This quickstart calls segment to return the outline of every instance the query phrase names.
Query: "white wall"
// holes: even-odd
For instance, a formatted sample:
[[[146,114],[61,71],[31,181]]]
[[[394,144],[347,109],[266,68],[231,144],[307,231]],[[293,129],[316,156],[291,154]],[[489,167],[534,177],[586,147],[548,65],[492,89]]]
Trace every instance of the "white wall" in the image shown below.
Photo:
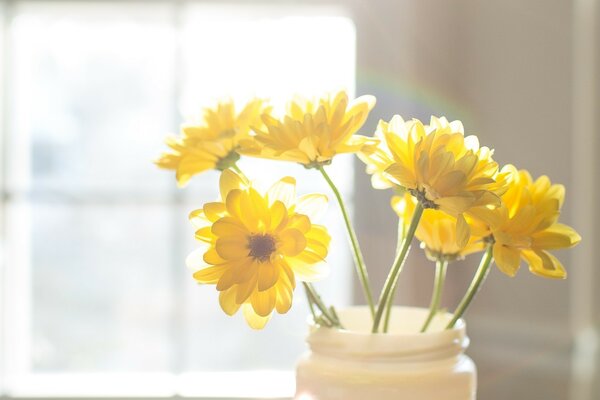
[[[594,243],[593,222],[600,222],[592,207],[598,197],[599,178],[588,170],[584,179],[574,180],[584,168],[595,170],[599,165],[582,162],[584,150],[590,159],[594,150],[600,150],[597,139],[598,81],[589,89],[592,82],[575,72],[584,70],[591,77],[600,76],[598,66],[590,67],[589,49],[598,50],[597,34],[581,28],[584,18],[598,22],[598,15],[590,12],[591,0],[578,2],[588,4],[584,13],[572,1],[491,1],[459,0],[448,2],[430,0],[370,1],[343,1],[352,8],[356,19],[358,39],[358,93],[372,93],[378,97],[378,104],[369,122],[369,129],[373,128],[379,118],[389,119],[394,112],[409,117],[427,118],[430,113],[445,114],[449,117],[462,119],[468,132],[477,134],[483,143],[496,149],[496,158],[501,164],[511,163],[531,171],[534,176],[546,174],[555,182],[566,185],[567,195],[562,221],[584,231],[584,244],[570,251],[557,252],[569,271],[568,281],[551,281],[532,276],[524,266],[516,278],[509,278],[494,269],[467,316],[472,345],[469,352],[479,366],[479,398],[489,400],[538,398],[548,400],[592,400],[600,397],[599,388],[593,394],[590,384],[599,371],[590,369],[590,339],[579,341],[583,357],[577,370],[587,372],[587,381],[579,371],[576,380],[571,380],[574,339],[583,329],[599,322],[598,294],[592,296],[594,285],[600,285],[600,275],[587,255]],[[395,245],[395,223],[387,206],[389,193],[373,193],[359,165],[357,202],[359,233],[375,284],[381,285]],[[419,255],[413,255],[403,274],[399,302],[427,306],[434,269]],[[471,278],[478,258],[466,264],[451,266],[445,304],[451,308],[456,304]],[[576,118],[587,118],[585,124],[576,123]],[[588,133],[574,132],[574,126]],[[588,141],[574,145],[576,139]]]

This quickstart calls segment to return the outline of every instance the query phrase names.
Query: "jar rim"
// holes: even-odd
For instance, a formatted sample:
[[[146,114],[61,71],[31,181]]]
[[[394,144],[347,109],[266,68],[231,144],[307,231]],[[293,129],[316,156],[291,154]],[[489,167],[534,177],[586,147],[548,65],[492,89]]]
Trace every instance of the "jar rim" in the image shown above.
[[[419,332],[421,326],[427,316],[428,310],[423,308],[395,306],[392,311],[392,318],[390,322],[390,333],[380,333],[374,334],[370,332],[371,319],[369,309],[365,306],[354,306],[337,310],[339,316],[342,323],[347,329],[341,329],[317,326],[313,323],[306,341],[313,352],[330,356],[347,358],[416,359],[435,359],[451,357],[461,353],[468,347],[469,340],[466,334],[466,328],[464,320],[459,320],[453,329],[443,329],[453,315],[447,313],[442,314],[434,321],[436,329],[423,333]]]
[[[410,336],[435,335],[440,333],[461,330],[466,330],[466,325],[464,319],[460,318],[452,329],[444,329],[453,317],[452,313],[438,313],[432,322],[429,329],[425,332],[419,332],[421,325],[405,326],[401,325],[407,321],[403,317],[409,316],[412,319],[417,320],[412,322],[424,322],[429,310],[424,308],[404,306],[393,306],[390,321],[389,331],[385,333],[378,333],[374,335],[397,336],[405,337]],[[343,335],[371,336],[371,320],[369,308],[365,305],[343,307],[337,310],[344,329],[328,327],[323,327],[315,324],[312,316],[308,316],[307,323],[311,329],[326,329],[337,332]],[[363,325],[358,329],[356,329],[357,323]],[[350,322],[349,317],[353,319]],[[398,317],[399,313],[402,317]]]

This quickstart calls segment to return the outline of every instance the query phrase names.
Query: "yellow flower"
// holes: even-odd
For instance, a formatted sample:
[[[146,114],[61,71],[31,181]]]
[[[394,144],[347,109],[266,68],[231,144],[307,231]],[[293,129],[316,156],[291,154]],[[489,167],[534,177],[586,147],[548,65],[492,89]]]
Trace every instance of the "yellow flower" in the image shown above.
[[[259,99],[254,99],[247,103],[239,113],[237,113],[233,101],[220,102],[214,109],[208,108],[204,110],[203,120],[197,124],[182,126],[180,137],[171,136],[166,139],[167,145],[171,148],[170,152],[163,153],[156,163],[160,168],[176,170],[176,178],[179,186],[184,186],[192,176],[210,169],[223,170],[233,165],[239,158],[238,149],[241,140],[249,137],[250,126],[260,124],[260,115],[269,112],[270,108],[266,107],[265,102]]]
[[[484,250],[484,246],[481,235],[472,234],[466,246],[458,246],[456,236],[456,218],[453,217],[441,211],[433,209],[425,209],[422,215],[418,226],[415,235],[421,243],[421,247],[425,249],[426,256],[433,261],[441,260],[448,261],[452,261],[463,258],[467,255]],[[408,229],[416,204],[416,199],[407,192],[402,196],[394,196],[391,201],[392,207],[400,218],[404,228],[404,233]]]
[[[327,203],[326,195],[312,194],[295,198],[295,180],[289,176],[275,183],[263,196],[243,178],[230,170],[224,170],[220,179],[221,201],[204,204],[203,208],[192,212],[190,218],[197,228],[196,237],[205,246],[188,256],[188,265],[196,270],[194,277],[199,283],[214,284],[220,293],[219,299],[223,312],[233,316],[241,306],[247,322],[253,329],[262,329],[275,309],[281,315],[290,309],[296,281],[312,281],[323,277],[326,272],[324,260],[327,255],[330,238],[325,227],[313,224],[313,219],[324,210]]]
[[[268,114],[262,114],[262,120],[266,129],[254,128],[256,134],[253,141],[245,141],[241,152],[248,155],[265,158],[296,162],[309,167],[316,167],[328,164],[336,154],[357,152],[367,145],[373,145],[377,142],[364,136],[354,135],[366,120],[369,112],[375,104],[375,97],[367,95],[359,97],[350,103],[346,92],[340,91],[336,95],[310,101],[298,99],[289,103],[286,115],[281,119],[277,119]]]
[[[507,275],[514,276],[519,268],[521,259],[527,263],[531,272],[542,277],[553,278],[566,278],[566,272],[560,261],[546,250],[574,247],[582,238],[573,228],[557,222],[564,199],[565,191],[562,185],[552,184],[547,176],[541,176],[535,182],[526,170],[517,171],[515,167],[509,165],[502,169],[510,174],[510,187],[502,197],[503,205],[499,208],[493,209],[482,207],[471,210],[470,214],[479,219],[479,230],[482,235],[491,235],[494,241],[493,256],[498,268]]]
[[[369,167],[369,171],[380,176],[376,179],[382,186],[394,184],[406,188],[421,204],[424,208],[438,209],[456,218],[457,224],[457,238],[459,247],[465,247],[471,233],[463,214],[473,207],[490,205],[500,206],[500,197],[506,189],[505,175],[497,173],[498,165],[492,158],[492,151],[486,147],[480,147],[476,136],[465,137],[461,121],[448,122],[446,118],[431,118],[430,125],[424,125],[416,119],[406,122],[397,114],[390,122],[380,121],[375,136],[383,137],[385,141],[376,149],[368,148],[364,149],[360,157]]]

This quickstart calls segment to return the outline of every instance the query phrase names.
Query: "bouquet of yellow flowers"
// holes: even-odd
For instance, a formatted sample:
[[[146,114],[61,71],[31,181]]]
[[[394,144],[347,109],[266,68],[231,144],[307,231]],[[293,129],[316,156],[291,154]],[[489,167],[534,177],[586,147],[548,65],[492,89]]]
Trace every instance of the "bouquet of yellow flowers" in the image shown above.
[[[372,319],[372,333],[387,332],[394,293],[412,241],[416,235],[426,256],[436,264],[434,288],[428,317],[420,330],[426,331],[439,309],[448,264],[473,253],[482,252],[483,256],[471,284],[447,326],[451,329],[464,313],[483,282],[493,261],[504,274],[515,276],[523,260],[534,275],[561,280],[566,277],[565,267],[549,250],[573,247],[582,239],[573,228],[558,222],[565,195],[564,187],[542,176],[534,180],[528,172],[509,165],[500,168],[492,157],[494,151],[480,145],[476,136],[466,136],[461,122],[432,117],[428,125],[416,119],[405,121],[397,114],[389,122],[381,121],[372,137],[357,135],[375,104],[375,97],[366,95],[352,100],[343,92],[313,100],[297,99],[290,101],[283,115],[276,115],[266,100],[254,99],[239,109],[231,101],[219,103],[214,109],[206,109],[201,124],[183,126],[180,136],[166,139],[171,150],[155,161],[158,167],[175,170],[178,184],[182,187],[196,174],[213,169],[220,170],[220,199],[190,213],[200,247],[188,257],[187,264],[195,270],[193,278],[200,283],[215,285],[219,295],[219,303],[225,314],[234,315],[241,308],[247,323],[254,329],[262,329],[274,312],[285,314],[291,309],[296,282],[302,282],[315,323],[328,327],[343,328],[334,306],[326,305],[311,283],[327,275],[326,262],[330,240],[327,228],[316,223],[329,201],[324,194],[295,195],[295,178],[283,177],[264,192],[259,191],[236,164],[242,155],[298,163],[321,174],[329,186],[340,208],[354,258],[356,269]],[[367,270],[349,214],[341,195],[325,168],[341,153],[355,153],[365,164],[375,189],[392,189],[391,207],[399,217],[397,254],[378,300],[374,300]]]

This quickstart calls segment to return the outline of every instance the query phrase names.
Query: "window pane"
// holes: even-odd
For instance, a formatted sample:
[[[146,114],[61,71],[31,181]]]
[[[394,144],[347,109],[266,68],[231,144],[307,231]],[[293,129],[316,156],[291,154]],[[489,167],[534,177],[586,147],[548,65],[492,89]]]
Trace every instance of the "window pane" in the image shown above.
[[[19,132],[19,137],[12,137],[14,150],[11,159],[10,183],[13,190],[48,190],[75,193],[87,191],[126,191],[132,193],[142,193],[170,186],[171,182],[150,163],[158,155],[163,136],[174,126],[174,33],[170,23],[168,7],[140,7],[90,4],[46,5],[36,2],[19,9],[13,24],[14,34],[14,111],[13,132]]]
[[[7,227],[10,276],[15,283],[29,282],[23,291],[14,291],[14,308],[22,312],[11,325],[10,372],[166,371],[172,367],[173,271],[173,209],[167,201],[175,190],[170,178],[157,170],[152,161],[160,152],[164,135],[175,122],[174,71],[175,37],[169,6],[86,3],[19,3],[12,24],[11,128],[8,133],[8,189],[11,200]]]
[[[168,370],[170,366],[172,312],[171,275],[172,258],[169,246],[173,213],[161,205],[156,205],[36,204],[31,207],[31,238],[33,302],[33,368],[37,371],[150,371]]]
[[[181,114],[187,119],[225,95],[242,100],[254,94],[270,98],[277,108],[294,93],[312,95],[339,88],[354,89],[354,28],[350,20],[314,8],[244,7],[158,4],[85,2],[49,3],[37,2],[19,3],[11,29],[13,37],[11,119],[7,137],[10,199],[6,226],[11,282],[18,282],[11,328],[11,372],[40,374],[47,372],[149,372],[291,370],[304,347],[305,322],[308,312],[301,287],[295,294],[295,305],[288,315],[275,315],[265,331],[256,332],[247,327],[242,316],[228,317],[220,309],[214,287],[196,285],[185,265],[186,255],[197,247],[187,213],[218,196],[218,174],[212,171],[195,178],[185,190],[176,189],[173,171],[160,171],[151,163],[164,149],[164,136],[178,129]],[[330,259],[331,278],[318,286],[328,303],[350,303],[352,267],[338,209],[332,204],[325,219],[333,237]],[[301,166],[243,160],[241,165],[250,176],[268,185],[285,174],[298,177],[299,194],[330,191],[314,171],[306,171]],[[339,157],[329,172],[344,178],[338,183],[347,198],[352,190],[352,157]],[[270,58],[256,56],[275,49],[281,54]]]

